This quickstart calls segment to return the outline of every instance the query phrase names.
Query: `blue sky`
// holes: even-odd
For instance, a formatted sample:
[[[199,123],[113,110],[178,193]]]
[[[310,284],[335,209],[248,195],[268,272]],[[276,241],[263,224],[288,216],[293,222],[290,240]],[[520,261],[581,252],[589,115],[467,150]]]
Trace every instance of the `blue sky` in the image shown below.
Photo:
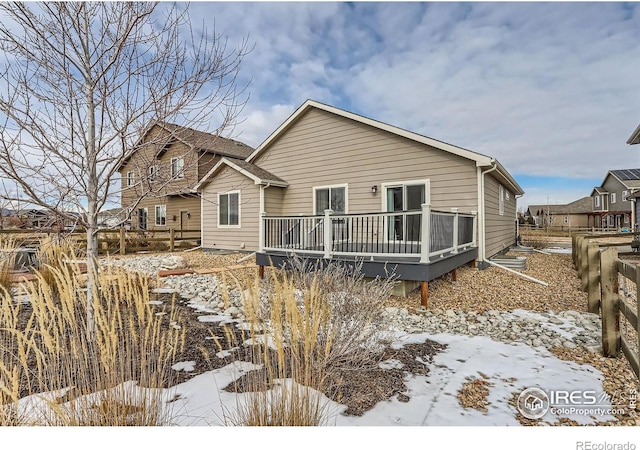
[[[640,167],[640,148],[627,145],[626,141],[640,121],[640,4],[611,2],[599,3],[418,3],[343,3],[197,2],[190,5],[192,17],[228,37],[232,46],[246,36],[255,48],[244,60],[240,81],[249,82],[250,99],[231,135],[255,147],[308,98],[317,100],[497,158],[513,174],[527,193],[518,203],[522,207],[536,203],[566,203],[588,195],[610,169]]]

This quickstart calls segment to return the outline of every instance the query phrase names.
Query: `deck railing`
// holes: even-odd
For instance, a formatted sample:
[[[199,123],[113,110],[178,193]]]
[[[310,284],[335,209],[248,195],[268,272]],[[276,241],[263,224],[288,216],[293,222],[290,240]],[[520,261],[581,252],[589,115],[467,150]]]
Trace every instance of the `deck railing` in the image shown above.
[[[447,211],[432,210],[429,205],[422,205],[422,210],[355,214],[335,214],[330,210],[326,210],[324,215],[301,216],[270,216],[263,214],[260,225],[260,251],[298,251],[330,258],[334,256],[388,257],[419,257],[421,262],[428,262],[435,257],[442,257],[476,245],[476,214],[459,213],[457,208]]]

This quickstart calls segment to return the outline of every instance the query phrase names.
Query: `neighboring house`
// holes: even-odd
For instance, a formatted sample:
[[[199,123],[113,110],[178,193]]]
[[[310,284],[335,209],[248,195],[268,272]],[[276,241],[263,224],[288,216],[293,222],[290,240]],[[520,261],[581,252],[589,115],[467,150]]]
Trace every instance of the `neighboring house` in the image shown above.
[[[632,211],[633,229],[640,232],[640,189],[634,193],[629,195],[628,199],[632,202]],[[628,140],[627,143],[632,145],[635,144],[640,144],[640,124],[638,126]]]
[[[560,205],[530,205],[527,210],[526,215],[527,218],[532,218],[535,225],[542,227],[585,228],[589,226],[589,215],[593,210],[591,197],[584,197],[571,203]]]
[[[223,157],[233,160],[243,160],[253,152],[253,148],[241,142],[207,133],[164,122],[157,122],[147,128],[134,148],[118,169],[122,180],[121,207],[130,211],[130,226],[135,229],[199,229],[201,222],[201,204],[199,194],[192,189],[200,179]]]
[[[124,219],[125,211],[123,208],[113,208],[106,210],[100,211],[98,214],[98,226],[101,228],[111,228],[116,227],[123,223]]]
[[[611,170],[608,172],[600,186],[594,188],[591,194],[592,202],[592,211],[589,215],[589,227],[618,229],[634,227],[635,219],[631,221],[635,214],[635,202],[632,200],[636,192],[640,191],[640,169],[622,169],[620,170]]]
[[[203,209],[202,246],[204,250],[223,249],[257,251],[258,265],[278,264],[291,251],[322,258],[344,259],[365,258],[363,269],[367,276],[384,275],[392,266],[400,279],[426,282],[471,261],[482,261],[513,246],[516,238],[516,197],[525,193],[503,166],[493,158],[314,101],[308,100],[282,124],[243,162],[224,158],[215,165],[196,187],[201,192]]]

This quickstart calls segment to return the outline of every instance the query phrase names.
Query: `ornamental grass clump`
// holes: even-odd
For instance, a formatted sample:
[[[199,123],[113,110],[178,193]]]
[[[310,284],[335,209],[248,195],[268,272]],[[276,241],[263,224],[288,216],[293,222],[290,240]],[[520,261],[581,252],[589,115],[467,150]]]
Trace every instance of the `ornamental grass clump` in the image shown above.
[[[394,281],[384,280],[365,280],[357,267],[350,269],[331,264],[327,267],[311,266],[301,260],[292,260],[290,272],[277,273],[273,270],[268,280],[254,279],[244,283],[243,306],[248,324],[246,334],[242,339],[251,362],[262,369],[250,372],[234,384],[234,390],[247,394],[239,398],[236,412],[227,418],[233,424],[256,426],[314,426],[327,424],[334,413],[330,408],[329,398],[338,400],[340,373],[345,370],[356,370],[377,365],[384,349],[391,341],[391,332],[383,322],[384,300],[390,293]],[[227,340],[237,339],[230,331]]]
[[[86,279],[82,277],[73,256],[61,254],[65,264],[47,266],[47,276],[36,270],[37,280],[21,287],[29,303],[15,301],[7,291],[1,292],[0,301],[0,425],[99,425],[112,426],[129,425],[144,426],[169,424],[170,417],[160,389],[169,385],[174,357],[184,344],[184,329],[172,303],[161,311],[149,303],[150,292],[148,279],[138,274],[133,274],[116,267],[103,267],[97,275],[98,286],[94,286],[93,314],[94,324],[91,331],[87,325],[87,298]]]

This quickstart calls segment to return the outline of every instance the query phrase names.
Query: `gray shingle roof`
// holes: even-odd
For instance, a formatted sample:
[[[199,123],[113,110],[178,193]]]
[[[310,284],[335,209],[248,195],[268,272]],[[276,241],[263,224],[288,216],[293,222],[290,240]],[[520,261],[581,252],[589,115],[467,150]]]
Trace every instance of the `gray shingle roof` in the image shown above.
[[[532,215],[545,214],[580,214],[592,212],[592,197],[584,197],[582,198],[570,203],[562,205],[531,205],[527,208]]]

